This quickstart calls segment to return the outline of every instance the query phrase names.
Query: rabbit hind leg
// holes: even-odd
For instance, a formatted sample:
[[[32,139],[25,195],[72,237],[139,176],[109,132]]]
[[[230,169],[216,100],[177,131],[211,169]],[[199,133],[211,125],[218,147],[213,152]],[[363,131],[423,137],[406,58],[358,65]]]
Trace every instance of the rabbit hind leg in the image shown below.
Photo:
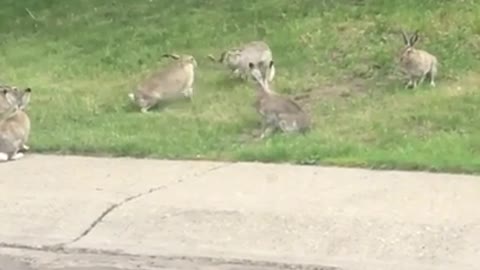
[[[409,89],[411,88],[415,88],[416,86],[416,81],[414,77],[415,76],[410,75],[408,79],[409,79],[406,85],[405,84],[405,88]]]
[[[435,78],[437,70],[435,66],[434,65],[431,69],[431,70],[425,75],[429,77],[430,84],[433,88],[434,87],[436,86],[435,82]]]
[[[20,152],[16,152],[18,153],[13,154],[11,159],[14,160],[18,160],[24,157],[24,154]]]
[[[263,139],[270,135],[274,132],[276,128],[273,121],[269,117],[265,117],[262,122],[262,132],[260,136],[260,139]]]
[[[5,153],[1,152],[0,155],[0,162],[5,162],[9,160],[9,156],[8,153]]]

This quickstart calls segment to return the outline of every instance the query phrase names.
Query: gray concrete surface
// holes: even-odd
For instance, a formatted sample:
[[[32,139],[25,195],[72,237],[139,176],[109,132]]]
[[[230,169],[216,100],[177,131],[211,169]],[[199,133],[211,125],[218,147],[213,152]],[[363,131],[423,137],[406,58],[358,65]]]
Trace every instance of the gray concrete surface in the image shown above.
[[[4,256],[0,255],[0,270],[33,270],[28,264],[17,259],[13,258],[9,256]]]
[[[0,253],[27,262],[35,269],[39,270],[110,267],[125,269],[337,269],[401,270],[480,269],[480,177],[444,174],[438,174],[262,164],[147,160],[123,158],[111,159],[64,156],[28,155],[25,159],[0,165]]]

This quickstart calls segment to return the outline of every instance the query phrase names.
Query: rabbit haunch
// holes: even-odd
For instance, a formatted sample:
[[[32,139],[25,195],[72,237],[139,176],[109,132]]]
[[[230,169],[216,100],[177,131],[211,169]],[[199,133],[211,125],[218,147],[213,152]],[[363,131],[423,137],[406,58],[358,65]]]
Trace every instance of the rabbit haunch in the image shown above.
[[[153,73],[137,86],[137,89],[128,95],[132,101],[139,106],[142,112],[147,112],[148,110],[162,101],[182,97],[193,99],[193,87],[195,75],[195,68],[197,67],[197,63],[193,56],[187,55],[165,54],[164,57],[172,57],[174,60],[162,68],[158,71]]]
[[[250,74],[257,83],[257,95],[255,105],[254,105],[257,111],[262,117],[262,131],[261,138],[265,137],[269,134],[279,129],[283,132],[287,133],[298,132],[304,132],[308,130],[311,124],[308,116],[298,104],[288,97],[277,93],[272,90],[267,79],[263,75],[258,66],[253,63],[249,63]],[[267,75],[274,63],[271,61],[266,69]]]

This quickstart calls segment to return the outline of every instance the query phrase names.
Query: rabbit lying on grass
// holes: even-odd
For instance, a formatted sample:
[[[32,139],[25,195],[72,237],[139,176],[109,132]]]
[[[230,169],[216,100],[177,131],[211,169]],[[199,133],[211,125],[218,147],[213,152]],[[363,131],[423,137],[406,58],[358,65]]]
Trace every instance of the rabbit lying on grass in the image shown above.
[[[252,41],[241,46],[224,51],[217,61],[214,56],[210,55],[208,57],[212,60],[223,64],[229,68],[234,75],[246,80],[249,76],[249,63],[253,63],[260,68],[265,77],[267,67],[269,66],[273,59],[272,52],[268,45],[262,41]],[[269,72],[268,81],[272,82],[275,75],[275,67],[272,65]]]
[[[409,81],[406,87],[416,88],[416,86],[422,83],[427,76],[429,77],[431,86],[435,88],[435,82],[434,80],[437,73],[437,67],[438,63],[437,58],[433,55],[423,50],[417,49],[413,47],[418,40],[418,29],[409,39],[405,33],[402,29],[402,34],[405,46],[402,51],[400,59],[400,65],[403,71],[405,71],[409,78]]]
[[[274,63],[271,60],[267,67],[265,76],[263,75],[258,66],[251,62],[249,64],[250,73],[257,84],[257,95],[255,105],[256,110],[262,117],[262,133],[260,137],[262,139],[273,132],[279,129],[283,132],[288,133],[299,132],[303,133],[309,129],[311,124],[308,116],[298,104],[288,97],[274,92],[270,87],[267,79]]]
[[[193,87],[195,75],[195,68],[197,67],[197,63],[194,57],[190,55],[165,54],[163,57],[172,57],[174,60],[160,70],[151,74],[148,78],[138,85],[134,92],[133,92],[128,95],[130,99],[140,107],[142,112],[145,113],[151,108],[162,101],[180,97],[193,98]]]
[[[14,87],[3,87],[0,90],[0,161],[16,160],[21,158],[25,155],[18,151],[29,149],[26,145],[29,137],[31,124],[28,116],[24,110],[30,101],[31,89],[27,88],[23,90],[19,90]]]

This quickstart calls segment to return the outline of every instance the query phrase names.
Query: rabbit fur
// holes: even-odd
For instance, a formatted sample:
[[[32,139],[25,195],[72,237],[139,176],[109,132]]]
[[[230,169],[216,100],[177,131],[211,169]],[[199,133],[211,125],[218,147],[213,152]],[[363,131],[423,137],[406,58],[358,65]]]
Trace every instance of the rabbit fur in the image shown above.
[[[13,93],[13,95],[8,95],[8,97],[18,97],[22,98],[23,93],[20,90],[19,92],[17,87],[12,85],[8,85],[2,84],[4,85],[0,85],[0,91],[7,90],[7,92]],[[0,102],[0,119],[2,119],[2,113],[4,106],[10,107],[11,111],[15,109],[15,107],[11,107],[9,103],[5,102]],[[20,104],[20,105],[19,109],[24,110],[26,109],[26,105],[28,104],[29,100],[25,100],[27,101]],[[21,147],[20,151],[27,151],[31,148],[27,145],[25,144]],[[28,97],[24,97],[29,99],[29,95]],[[1,100],[5,101],[5,98]],[[6,114],[9,115],[8,111]]]
[[[268,135],[277,130],[287,133],[299,132],[303,133],[309,129],[311,124],[308,116],[298,104],[288,97],[277,93],[272,90],[267,79],[269,75],[268,72],[274,64],[272,60],[267,67],[267,74],[263,75],[258,66],[251,62],[249,64],[250,74],[257,83],[257,96],[254,105],[255,109],[262,117],[262,132],[259,138],[264,138]]]
[[[418,29],[414,34],[408,38],[405,32],[402,29],[402,35],[404,42],[405,47],[403,49],[400,58],[400,64],[401,68],[407,75],[409,79],[406,87],[416,88],[419,84],[423,83],[424,79],[428,76],[432,87],[435,87],[435,78],[437,71],[438,62],[436,57],[428,52],[423,50],[417,49],[414,46],[418,40]]]
[[[3,86],[0,92],[0,161],[18,160],[25,155],[19,151],[29,149],[26,145],[29,137],[31,125],[30,120],[25,110],[30,100],[31,93],[31,89],[27,88],[23,90],[19,90],[15,87],[7,88]]]
[[[131,100],[140,107],[141,112],[145,113],[151,108],[156,105],[161,101],[180,97],[193,98],[193,87],[195,76],[195,68],[197,67],[197,63],[194,57],[190,55],[165,54],[163,57],[169,57],[175,59],[158,71],[153,73],[137,86],[135,90],[128,95]]]
[[[263,74],[266,75],[266,70],[273,59],[272,52],[267,43],[263,41],[251,41],[241,46],[227,50],[221,53],[220,57],[217,61],[212,55],[207,56],[212,60],[223,64],[229,68],[235,76],[237,76],[245,80],[249,78],[249,63],[251,62],[260,67]],[[275,68],[272,64],[269,71],[268,82],[273,81],[275,74]]]

